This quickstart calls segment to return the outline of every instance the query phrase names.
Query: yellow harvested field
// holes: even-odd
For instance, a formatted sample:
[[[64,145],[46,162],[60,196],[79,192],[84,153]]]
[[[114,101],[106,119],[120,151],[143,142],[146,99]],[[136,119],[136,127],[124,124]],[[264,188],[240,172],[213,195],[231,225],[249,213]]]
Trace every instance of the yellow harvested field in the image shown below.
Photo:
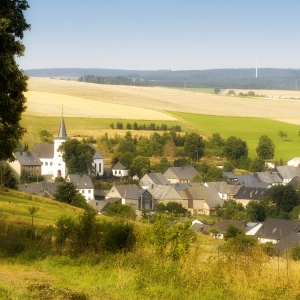
[[[42,78],[31,78],[28,82],[28,108],[27,113],[35,114],[35,110],[50,111],[52,115],[61,114],[61,104],[64,103],[64,114],[68,116],[77,116],[82,110],[82,116],[103,118],[103,117],[128,119],[163,120],[171,120],[170,116],[161,111],[176,111],[208,115],[246,117],[259,117],[279,120],[291,123],[300,124],[299,114],[300,108],[300,100],[282,99],[274,96],[277,95],[292,95],[293,98],[300,98],[300,93],[285,91],[256,91],[256,94],[274,95],[268,98],[249,98],[235,97],[224,95],[216,95],[204,93],[198,93],[186,90],[157,87],[145,87],[110,85],[104,85],[65,80]],[[143,115],[141,110],[136,111],[138,108],[143,109],[147,109]],[[68,100],[62,101],[66,95]],[[45,96],[43,99],[36,95]],[[238,93],[243,90],[234,90]],[[51,97],[47,98],[50,92]]]
[[[103,118],[134,119],[147,120],[175,120],[175,118],[165,113],[149,109],[129,106],[125,105],[85,99],[78,97],[54,93],[33,91],[29,91],[26,93],[27,101],[27,108],[25,113],[29,115],[48,116],[61,116],[63,108],[63,112],[64,116],[69,117],[80,117]]]

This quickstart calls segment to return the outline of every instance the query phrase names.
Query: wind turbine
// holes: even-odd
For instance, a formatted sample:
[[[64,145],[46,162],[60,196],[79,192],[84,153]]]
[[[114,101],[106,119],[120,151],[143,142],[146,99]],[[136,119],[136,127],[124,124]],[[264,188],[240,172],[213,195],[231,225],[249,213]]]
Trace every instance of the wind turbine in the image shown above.
[[[259,50],[255,50],[254,53],[256,60],[256,77],[257,79],[258,75],[257,69],[258,69],[257,65],[258,51]]]

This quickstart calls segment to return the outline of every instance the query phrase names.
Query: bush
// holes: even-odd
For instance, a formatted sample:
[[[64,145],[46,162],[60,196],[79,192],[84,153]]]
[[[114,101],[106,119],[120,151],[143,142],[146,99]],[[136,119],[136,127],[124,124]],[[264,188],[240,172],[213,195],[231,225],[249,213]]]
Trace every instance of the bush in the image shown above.
[[[119,220],[112,223],[107,224],[105,232],[103,238],[103,249],[108,252],[112,253],[116,253],[122,251],[126,252],[132,250],[136,242],[136,238],[134,234],[134,229],[131,223]]]
[[[300,260],[300,245],[297,245],[293,247],[290,250],[290,255],[292,259],[296,261]]]

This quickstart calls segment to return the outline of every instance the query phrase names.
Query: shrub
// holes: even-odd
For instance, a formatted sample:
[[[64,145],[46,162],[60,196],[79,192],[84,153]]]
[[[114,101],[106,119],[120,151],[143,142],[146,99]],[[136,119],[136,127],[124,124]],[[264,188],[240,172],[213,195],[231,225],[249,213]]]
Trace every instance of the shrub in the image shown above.
[[[103,238],[103,249],[108,252],[112,253],[116,253],[122,251],[126,252],[132,250],[136,242],[136,238],[134,234],[134,229],[132,224],[128,222],[120,221],[122,220],[117,220],[117,221],[107,224]]]

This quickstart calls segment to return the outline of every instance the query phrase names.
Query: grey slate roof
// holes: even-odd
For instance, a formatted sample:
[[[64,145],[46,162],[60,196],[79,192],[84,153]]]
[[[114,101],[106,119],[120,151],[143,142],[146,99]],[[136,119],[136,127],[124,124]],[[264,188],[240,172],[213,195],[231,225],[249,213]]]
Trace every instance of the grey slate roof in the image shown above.
[[[241,187],[237,193],[235,194],[234,199],[238,199],[253,200],[258,200],[270,194],[270,189],[264,188],[243,187],[242,187]]]
[[[145,192],[147,191],[144,189],[126,189],[124,195],[124,199],[139,199],[141,195]]]
[[[193,186],[189,183],[173,183],[173,184],[168,182],[167,185],[169,186],[173,186],[177,192],[181,191],[188,187]]]
[[[127,170],[127,169],[119,160],[112,168],[112,170]]]
[[[257,232],[255,236],[262,238],[281,240],[291,234],[292,232],[300,230],[300,221],[290,220],[280,219],[270,218],[265,221],[261,227]]]
[[[32,151],[34,153],[40,158],[45,159],[53,159],[54,155],[54,144],[38,143],[33,146]]]
[[[220,233],[225,234],[229,225],[232,224],[239,227],[240,228],[245,232],[246,223],[247,223],[246,221],[242,221],[228,220],[220,220],[212,226],[218,229]]]
[[[285,165],[287,166],[277,166],[273,171],[273,172],[277,172],[279,176],[283,179],[287,179],[292,180],[294,177],[299,176],[300,176],[300,168],[298,168],[293,166],[289,166]]]
[[[20,165],[25,166],[41,166],[42,164],[42,163],[38,157],[34,152],[20,151],[22,152],[15,152],[14,154],[16,158],[20,164]]]
[[[256,172],[255,175],[257,177],[258,181],[266,183],[274,184],[277,183],[281,183],[283,182],[282,178],[277,174],[279,173],[274,172],[270,171],[272,172]]]
[[[64,118],[62,117],[59,130],[58,135],[55,139],[63,139],[67,140],[70,138],[67,136],[66,129],[64,121]]]
[[[146,174],[148,175],[151,180],[152,180],[154,184],[167,185],[169,183],[167,179],[166,179],[162,173],[150,173]]]
[[[287,249],[297,245],[300,245],[300,236],[299,227],[298,230],[296,230],[292,232],[288,235],[282,239],[277,243],[275,245],[279,253],[280,253]]]
[[[93,189],[94,187],[91,179],[88,175],[84,174],[69,174],[68,177],[71,182],[75,185],[76,189]]]
[[[138,190],[138,191],[140,190],[138,186],[134,184],[135,185],[115,185],[114,188],[118,191],[122,198],[125,198],[125,193],[127,194],[128,192],[131,193],[131,190]]]
[[[197,175],[199,175],[199,174],[195,168],[191,166],[184,166],[182,167],[171,167],[164,173],[164,177],[168,179],[169,179],[190,180]]]
[[[32,194],[48,198],[52,198],[53,195],[56,191],[57,187],[61,184],[63,183],[59,182],[42,182],[40,183],[22,184],[18,184],[18,190]]]
[[[94,148],[95,152],[93,156],[93,159],[103,159],[103,157],[101,153],[96,149],[92,143],[89,143],[89,145],[93,150]]]

